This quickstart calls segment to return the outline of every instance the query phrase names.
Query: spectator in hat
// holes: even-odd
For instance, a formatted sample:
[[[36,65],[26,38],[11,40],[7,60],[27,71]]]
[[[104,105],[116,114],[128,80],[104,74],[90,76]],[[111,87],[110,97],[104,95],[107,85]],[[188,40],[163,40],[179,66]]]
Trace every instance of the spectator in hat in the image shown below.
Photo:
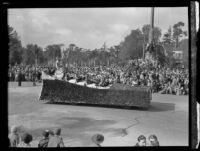
[[[143,147],[146,146],[146,137],[144,135],[140,135],[137,140],[138,140],[138,141],[135,146],[139,147]]]
[[[62,137],[60,136],[61,134],[61,128],[56,128],[54,134],[54,136],[52,136],[49,138],[48,147],[64,147],[64,143]]]
[[[9,135],[10,147],[17,147],[17,146],[19,143],[19,136],[17,130],[17,126],[12,126],[11,129],[11,133]]]
[[[96,134],[92,136],[92,140],[98,147],[102,147],[101,146],[100,144],[104,141],[104,136],[100,134]]]
[[[31,147],[31,144],[30,144],[33,138],[31,134],[27,133],[24,133],[21,138],[21,141],[19,145],[17,146],[20,147]]]
[[[156,135],[151,135],[149,136],[150,146],[159,146],[159,142]]]
[[[43,138],[39,141],[38,148],[46,148],[48,146],[49,138],[49,130],[45,130],[44,132],[43,130],[42,136],[43,134]]]

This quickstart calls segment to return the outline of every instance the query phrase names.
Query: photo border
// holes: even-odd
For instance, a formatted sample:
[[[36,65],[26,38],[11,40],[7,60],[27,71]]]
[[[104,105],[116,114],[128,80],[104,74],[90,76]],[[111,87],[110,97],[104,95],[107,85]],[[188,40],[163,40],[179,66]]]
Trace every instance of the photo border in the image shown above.
[[[189,76],[190,84],[189,82],[190,87],[189,92],[190,90],[189,101],[189,135],[188,133],[189,139],[189,146],[184,147],[178,146],[160,146],[159,149],[171,149],[173,148],[182,150],[188,149],[192,149],[196,148],[197,138],[197,121],[194,119],[197,119],[196,104],[196,99],[200,94],[196,93],[198,83],[197,78],[197,68],[200,66],[197,66],[197,46],[196,39],[197,41],[196,32],[194,29],[195,19],[193,15],[194,11],[192,5],[193,1],[173,1],[175,0],[161,1],[159,2],[150,0],[148,1],[140,0],[136,2],[131,2],[127,0],[120,1],[111,1],[105,0],[107,1],[97,0],[76,0],[70,1],[48,0],[47,1],[41,0],[31,0],[27,1],[21,0],[3,0],[2,5],[3,3],[2,10],[2,24],[1,24],[3,31],[3,40],[4,38],[3,48],[8,50],[8,33],[7,24],[8,9],[17,8],[77,8],[81,7],[85,8],[98,7],[103,7],[101,8],[108,7],[153,7],[151,6],[160,7],[188,7],[188,28],[189,38],[188,36],[189,42]],[[2,118],[3,126],[1,130],[3,135],[0,136],[8,136],[8,125],[4,123],[8,123],[8,105],[6,101],[8,98],[8,78],[6,73],[8,73],[8,58],[4,57],[1,60],[1,68],[5,72],[1,72],[0,80],[2,80],[2,85],[1,83],[2,89],[1,110],[3,113],[4,117]],[[3,138],[2,144],[8,146],[8,139]],[[8,51],[7,52],[6,52],[8,57]],[[145,150],[148,148],[144,148]]]

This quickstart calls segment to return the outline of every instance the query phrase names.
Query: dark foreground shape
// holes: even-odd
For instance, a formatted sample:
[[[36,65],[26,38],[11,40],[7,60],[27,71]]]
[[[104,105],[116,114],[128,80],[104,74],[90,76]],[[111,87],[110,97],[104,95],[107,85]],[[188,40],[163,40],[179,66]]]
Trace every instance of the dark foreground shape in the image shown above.
[[[70,83],[65,81],[44,79],[43,81],[43,85],[41,93],[39,100],[47,100],[51,103],[56,103],[79,104],[101,105],[116,106],[124,106],[144,108],[149,108],[152,97],[151,91],[149,87],[135,87],[119,84],[115,84],[109,89],[103,89],[91,88]]]

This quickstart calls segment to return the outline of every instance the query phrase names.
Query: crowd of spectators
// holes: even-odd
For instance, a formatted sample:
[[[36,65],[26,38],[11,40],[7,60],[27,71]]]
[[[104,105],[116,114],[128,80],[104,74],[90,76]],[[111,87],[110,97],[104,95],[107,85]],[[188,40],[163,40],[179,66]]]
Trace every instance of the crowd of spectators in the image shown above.
[[[42,133],[42,138],[38,141],[37,146],[32,146],[31,144],[33,140],[33,136],[30,133],[26,132],[20,135],[19,132],[18,127],[16,126],[12,126],[11,128],[11,132],[8,137],[9,139],[9,147],[17,147],[21,148],[28,147],[28,148],[33,147],[43,148],[62,147],[69,147],[64,144],[63,138],[61,135],[61,128],[56,128],[54,131],[50,130],[44,130]],[[132,145],[137,147],[154,146],[160,146],[159,142],[156,135],[150,135],[148,139],[150,139],[149,140],[148,144],[146,138],[144,135],[140,135],[137,139],[137,143],[134,145]],[[101,145],[104,141],[104,136],[101,134],[96,134],[91,137],[91,140],[95,146],[100,147],[102,147],[102,145]]]
[[[61,68],[58,70],[62,70],[63,75],[62,80],[68,81],[72,79],[76,79],[76,82],[86,81],[87,84],[94,84],[98,86],[104,87],[109,86],[115,83],[119,83],[134,86],[147,86],[151,87],[153,93],[169,94],[182,95],[188,95],[189,91],[189,74],[188,69],[180,68],[175,68],[171,69],[167,67],[152,63],[147,60],[135,59],[124,65],[113,64],[109,66],[95,66],[91,67],[87,66],[77,66],[69,65]],[[41,82],[42,78],[42,71],[51,76],[53,76],[58,69],[58,67],[48,66],[9,66],[9,81],[17,81],[20,76],[23,81],[36,81]]]
[[[43,138],[40,140],[39,141],[37,146],[38,148],[55,147],[65,147],[64,145],[63,138],[59,135],[61,135],[61,128],[57,128],[53,131],[51,130],[47,130],[43,131],[42,136]],[[11,128],[11,132],[8,137],[9,139],[9,147],[21,147],[19,148],[26,147],[32,147],[31,144],[32,140],[33,142],[33,137],[30,133],[26,132],[25,132],[20,136],[18,131],[18,127],[16,126],[12,126]]]
[[[85,80],[87,84],[95,83],[96,86],[106,87],[115,83],[119,83],[134,86],[148,86],[152,88],[153,93],[171,94],[180,95],[188,95],[189,91],[189,74],[188,69],[180,68],[172,69],[151,63],[149,61],[145,61],[140,59],[136,59],[123,66],[115,65],[108,66],[86,67],[77,67],[72,66],[64,69],[64,73],[63,80],[70,81],[68,80],[74,79],[78,82]]]
[[[56,69],[55,67],[51,66],[38,66],[22,65],[15,65],[13,66],[9,65],[8,71],[8,75],[9,81],[19,81],[17,80],[24,81],[36,81],[41,82],[42,80],[42,71],[47,71],[49,75],[53,75]]]

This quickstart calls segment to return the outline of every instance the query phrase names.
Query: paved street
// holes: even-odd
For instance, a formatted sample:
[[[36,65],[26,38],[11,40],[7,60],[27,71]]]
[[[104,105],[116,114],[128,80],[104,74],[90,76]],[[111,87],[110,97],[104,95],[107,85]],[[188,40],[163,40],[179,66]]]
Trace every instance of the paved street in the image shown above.
[[[38,101],[41,89],[41,83],[34,87],[32,87],[32,83],[22,83],[22,87],[17,87],[17,83],[14,82],[9,84],[9,99],[8,103],[9,107],[9,126],[14,124],[21,125],[22,129],[28,130],[33,135],[34,139],[31,146],[36,146],[41,136],[41,132],[45,129],[52,129],[58,126],[62,128],[62,134],[66,146],[94,146],[91,140],[92,134],[100,133],[105,136],[105,140],[102,144],[102,146],[131,146],[135,145],[138,136],[142,134],[147,137],[151,134],[157,135],[161,146],[188,146],[188,96],[163,95],[159,94],[153,94],[151,105],[149,110],[127,109],[85,106],[50,104]]]

